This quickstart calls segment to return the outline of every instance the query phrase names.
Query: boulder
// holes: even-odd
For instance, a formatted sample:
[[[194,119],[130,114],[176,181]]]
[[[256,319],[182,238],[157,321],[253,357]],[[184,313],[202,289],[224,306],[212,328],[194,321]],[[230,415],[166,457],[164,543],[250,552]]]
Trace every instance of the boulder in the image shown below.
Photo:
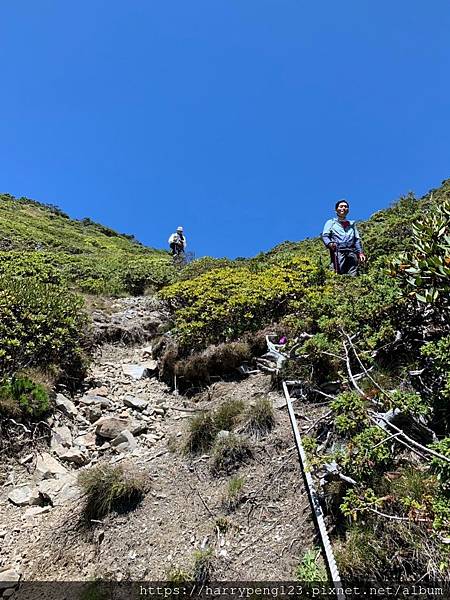
[[[147,376],[148,372],[147,373],[147,368],[145,365],[135,364],[123,364],[122,369],[124,374],[136,380],[139,380]]]
[[[115,417],[102,417],[95,423],[96,427],[96,434],[101,437],[108,439],[113,439],[117,437],[123,430],[127,429],[129,424],[128,420],[124,419],[119,419]]]
[[[106,398],[100,395],[95,395],[87,394],[80,399],[80,403],[86,406],[97,405],[101,406],[103,408],[112,408],[112,402]]]
[[[87,408],[86,413],[88,420],[90,423],[94,423],[98,421],[102,416],[102,410],[100,406],[101,405],[92,405]]]
[[[125,405],[138,411],[142,411],[145,410],[148,405],[148,401],[146,401],[129,395],[125,397],[123,401]]]
[[[88,394],[96,396],[102,396],[106,397],[107,396],[109,392],[107,387],[105,386],[101,386],[99,387],[93,388],[87,392]]]
[[[8,499],[17,506],[36,505],[42,504],[42,500],[37,489],[38,488],[33,488],[27,485],[16,486],[8,495]]]
[[[53,478],[57,476],[66,475],[68,472],[66,468],[60,464],[57,460],[47,453],[42,453],[44,454],[39,455],[37,459],[35,473],[35,479],[49,479]]]
[[[40,483],[38,488],[41,495],[46,499],[50,501],[53,506],[60,506],[71,500],[77,499],[81,496],[81,492],[76,483],[76,478],[70,474],[60,478],[61,479],[45,480]]]
[[[137,448],[137,442],[131,432],[125,429],[125,430],[121,432],[118,436],[111,441],[111,445],[115,447],[118,451],[131,451]]]
[[[72,445],[72,435],[70,430],[67,426],[63,425],[63,426],[56,427],[52,430],[51,447],[53,448],[58,446],[62,446],[69,447]]]
[[[67,449],[64,453],[60,455],[61,460],[71,463],[77,466],[81,466],[86,465],[89,461],[88,457],[78,448],[72,448]]]
[[[74,445],[82,447],[90,448],[95,447],[96,443],[95,435],[93,433],[89,432],[83,435],[79,435],[74,441]]]
[[[63,413],[70,418],[74,418],[78,415],[78,411],[73,402],[67,398],[63,394],[57,393],[55,400],[55,404],[58,409]]]

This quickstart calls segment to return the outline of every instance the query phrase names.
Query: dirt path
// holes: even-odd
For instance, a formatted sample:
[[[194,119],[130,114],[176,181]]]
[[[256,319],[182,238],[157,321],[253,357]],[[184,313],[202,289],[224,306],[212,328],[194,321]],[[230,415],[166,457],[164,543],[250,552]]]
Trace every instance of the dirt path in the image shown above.
[[[86,383],[87,389],[73,400],[74,411],[62,404],[53,421],[54,438],[50,454],[67,472],[62,474],[38,473],[36,455],[24,464],[10,463],[7,478],[0,490],[0,568],[13,570],[25,580],[84,580],[92,578],[112,579],[163,580],[177,572],[192,576],[199,549],[209,556],[210,576],[217,580],[291,580],[305,551],[314,546],[314,529],[299,471],[286,409],[276,410],[276,427],[264,439],[252,440],[254,458],[236,472],[243,482],[240,504],[232,511],[223,506],[231,476],[212,475],[209,455],[190,457],[180,451],[193,410],[216,407],[231,398],[243,400],[247,405],[263,394],[276,402],[280,400],[278,393],[271,391],[269,377],[260,373],[238,382],[219,382],[211,387],[208,401],[205,397],[188,400],[175,395],[155,377],[138,377],[137,367],[154,367],[146,349],[105,345],[93,364]],[[114,463],[132,463],[151,478],[151,489],[137,509],[125,514],[113,513],[89,530],[82,529],[78,520],[81,504],[75,477],[78,471],[105,460]],[[126,419],[133,439],[131,446],[113,447],[111,440],[95,436],[99,417]],[[44,506],[16,505],[7,497],[24,483],[34,491],[43,487],[50,490]],[[69,483],[65,492],[55,491],[50,483],[66,477]]]

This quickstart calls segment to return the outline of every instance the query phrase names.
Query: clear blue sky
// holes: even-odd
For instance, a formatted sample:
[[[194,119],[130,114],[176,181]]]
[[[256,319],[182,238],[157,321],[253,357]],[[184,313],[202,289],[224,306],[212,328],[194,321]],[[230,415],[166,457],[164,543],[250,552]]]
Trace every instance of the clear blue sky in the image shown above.
[[[410,189],[420,195],[450,176],[450,4],[448,0],[321,0],[75,0],[3,0],[0,4],[0,191],[58,205],[76,219],[88,216],[123,232],[132,233],[149,246],[165,247],[169,233],[182,223],[196,256],[249,256],[282,242],[317,235],[339,197],[349,198],[352,218],[364,219]]]

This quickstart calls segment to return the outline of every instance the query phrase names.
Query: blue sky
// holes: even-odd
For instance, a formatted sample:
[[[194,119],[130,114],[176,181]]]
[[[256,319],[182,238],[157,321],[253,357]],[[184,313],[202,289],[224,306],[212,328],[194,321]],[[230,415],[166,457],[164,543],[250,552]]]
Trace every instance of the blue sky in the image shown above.
[[[450,5],[448,0],[321,0],[76,0],[16,0],[0,3],[0,191],[55,204],[77,219],[87,216],[126,233],[133,233],[148,246],[165,247],[170,232],[184,224],[190,246],[197,256],[250,256],[284,241],[317,235],[338,198],[349,198],[352,218],[363,219],[411,189],[420,195],[450,176]]]

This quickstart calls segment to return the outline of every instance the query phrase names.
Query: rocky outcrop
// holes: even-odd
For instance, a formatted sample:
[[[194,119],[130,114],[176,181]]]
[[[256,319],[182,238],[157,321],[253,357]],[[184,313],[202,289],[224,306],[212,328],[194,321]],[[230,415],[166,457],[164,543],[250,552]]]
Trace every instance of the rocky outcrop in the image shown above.
[[[135,344],[144,342],[159,333],[163,324],[167,321],[167,316],[162,309],[161,305],[152,297],[119,298],[106,310],[95,310],[92,314],[94,338],[96,342],[120,342],[126,344]]]

